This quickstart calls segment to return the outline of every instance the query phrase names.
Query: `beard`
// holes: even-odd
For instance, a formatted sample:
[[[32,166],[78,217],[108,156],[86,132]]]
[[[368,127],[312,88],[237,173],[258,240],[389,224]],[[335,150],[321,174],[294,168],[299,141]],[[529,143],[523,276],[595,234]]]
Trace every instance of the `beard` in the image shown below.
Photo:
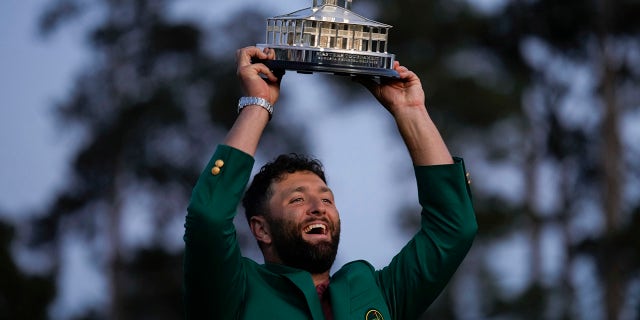
[[[339,243],[340,233],[340,221],[335,225],[326,221],[328,225],[331,237],[331,241],[322,241],[315,244],[310,243],[303,239],[302,234],[302,227],[292,222],[266,217],[271,230],[272,243],[283,264],[292,267],[304,270],[314,274],[322,273],[330,269],[336,257]]]

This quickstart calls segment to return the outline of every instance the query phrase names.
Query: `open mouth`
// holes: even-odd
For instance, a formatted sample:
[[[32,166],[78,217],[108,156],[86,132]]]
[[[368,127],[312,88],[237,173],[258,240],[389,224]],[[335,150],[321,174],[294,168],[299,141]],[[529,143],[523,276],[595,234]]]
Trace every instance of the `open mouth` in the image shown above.
[[[327,234],[327,226],[323,224],[318,223],[316,224],[312,224],[304,228],[303,231],[306,235],[307,234],[323,235]]]

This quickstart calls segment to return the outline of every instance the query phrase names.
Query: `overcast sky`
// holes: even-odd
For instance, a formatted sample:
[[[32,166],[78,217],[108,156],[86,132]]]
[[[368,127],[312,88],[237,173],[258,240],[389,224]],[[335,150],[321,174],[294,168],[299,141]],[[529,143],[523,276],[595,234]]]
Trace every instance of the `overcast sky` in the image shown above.
[[[80,45],[79,33],[74,31],[62,33],[44,41],[37,36],[35,16],[40,10],[44,1],[24,1],[11,0],[0,2],[0,144],[2,148],[0,155],[0,210],[14,214],[21,215],[43,205],[46,199],[50,198],[53,189],[58,186],[66,171],[66,162],[70,149],[68,144],[71,140],[54,123],[52,115],[52,106],[55,100],[65,96],[73,77],[73,73],[79,66],[85,54]]]

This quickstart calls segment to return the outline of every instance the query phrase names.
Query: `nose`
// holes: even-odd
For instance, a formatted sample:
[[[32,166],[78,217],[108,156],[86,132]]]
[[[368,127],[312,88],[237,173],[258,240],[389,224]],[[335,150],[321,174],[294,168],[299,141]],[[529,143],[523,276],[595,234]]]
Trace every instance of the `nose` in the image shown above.
[[[326,213],[326,209],[322,199],[318,198],[313,198],[310,202],[310,207],[309,205],[308,213],[314,215],[322,215]]]

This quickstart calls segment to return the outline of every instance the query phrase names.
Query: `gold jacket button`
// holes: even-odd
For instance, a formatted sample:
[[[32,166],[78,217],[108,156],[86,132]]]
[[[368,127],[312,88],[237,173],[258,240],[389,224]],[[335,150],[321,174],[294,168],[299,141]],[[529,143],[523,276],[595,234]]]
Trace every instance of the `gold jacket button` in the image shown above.
[[[217,175],[220,174],[221,170],[220,167],[215,166],[215,168],[214,166],[211,170],[211,172],[213,175]]]
[[[472,182],[472,180],[470,176],[470,173],[467,172],[466,175],[466,181],[468,185],[469,183],[469,186]]]
[[[224,161],[219,159],[220,160],[216,160],[214,164],[215,164],[216,167],[222,168],[224,165],[225,164]]]

